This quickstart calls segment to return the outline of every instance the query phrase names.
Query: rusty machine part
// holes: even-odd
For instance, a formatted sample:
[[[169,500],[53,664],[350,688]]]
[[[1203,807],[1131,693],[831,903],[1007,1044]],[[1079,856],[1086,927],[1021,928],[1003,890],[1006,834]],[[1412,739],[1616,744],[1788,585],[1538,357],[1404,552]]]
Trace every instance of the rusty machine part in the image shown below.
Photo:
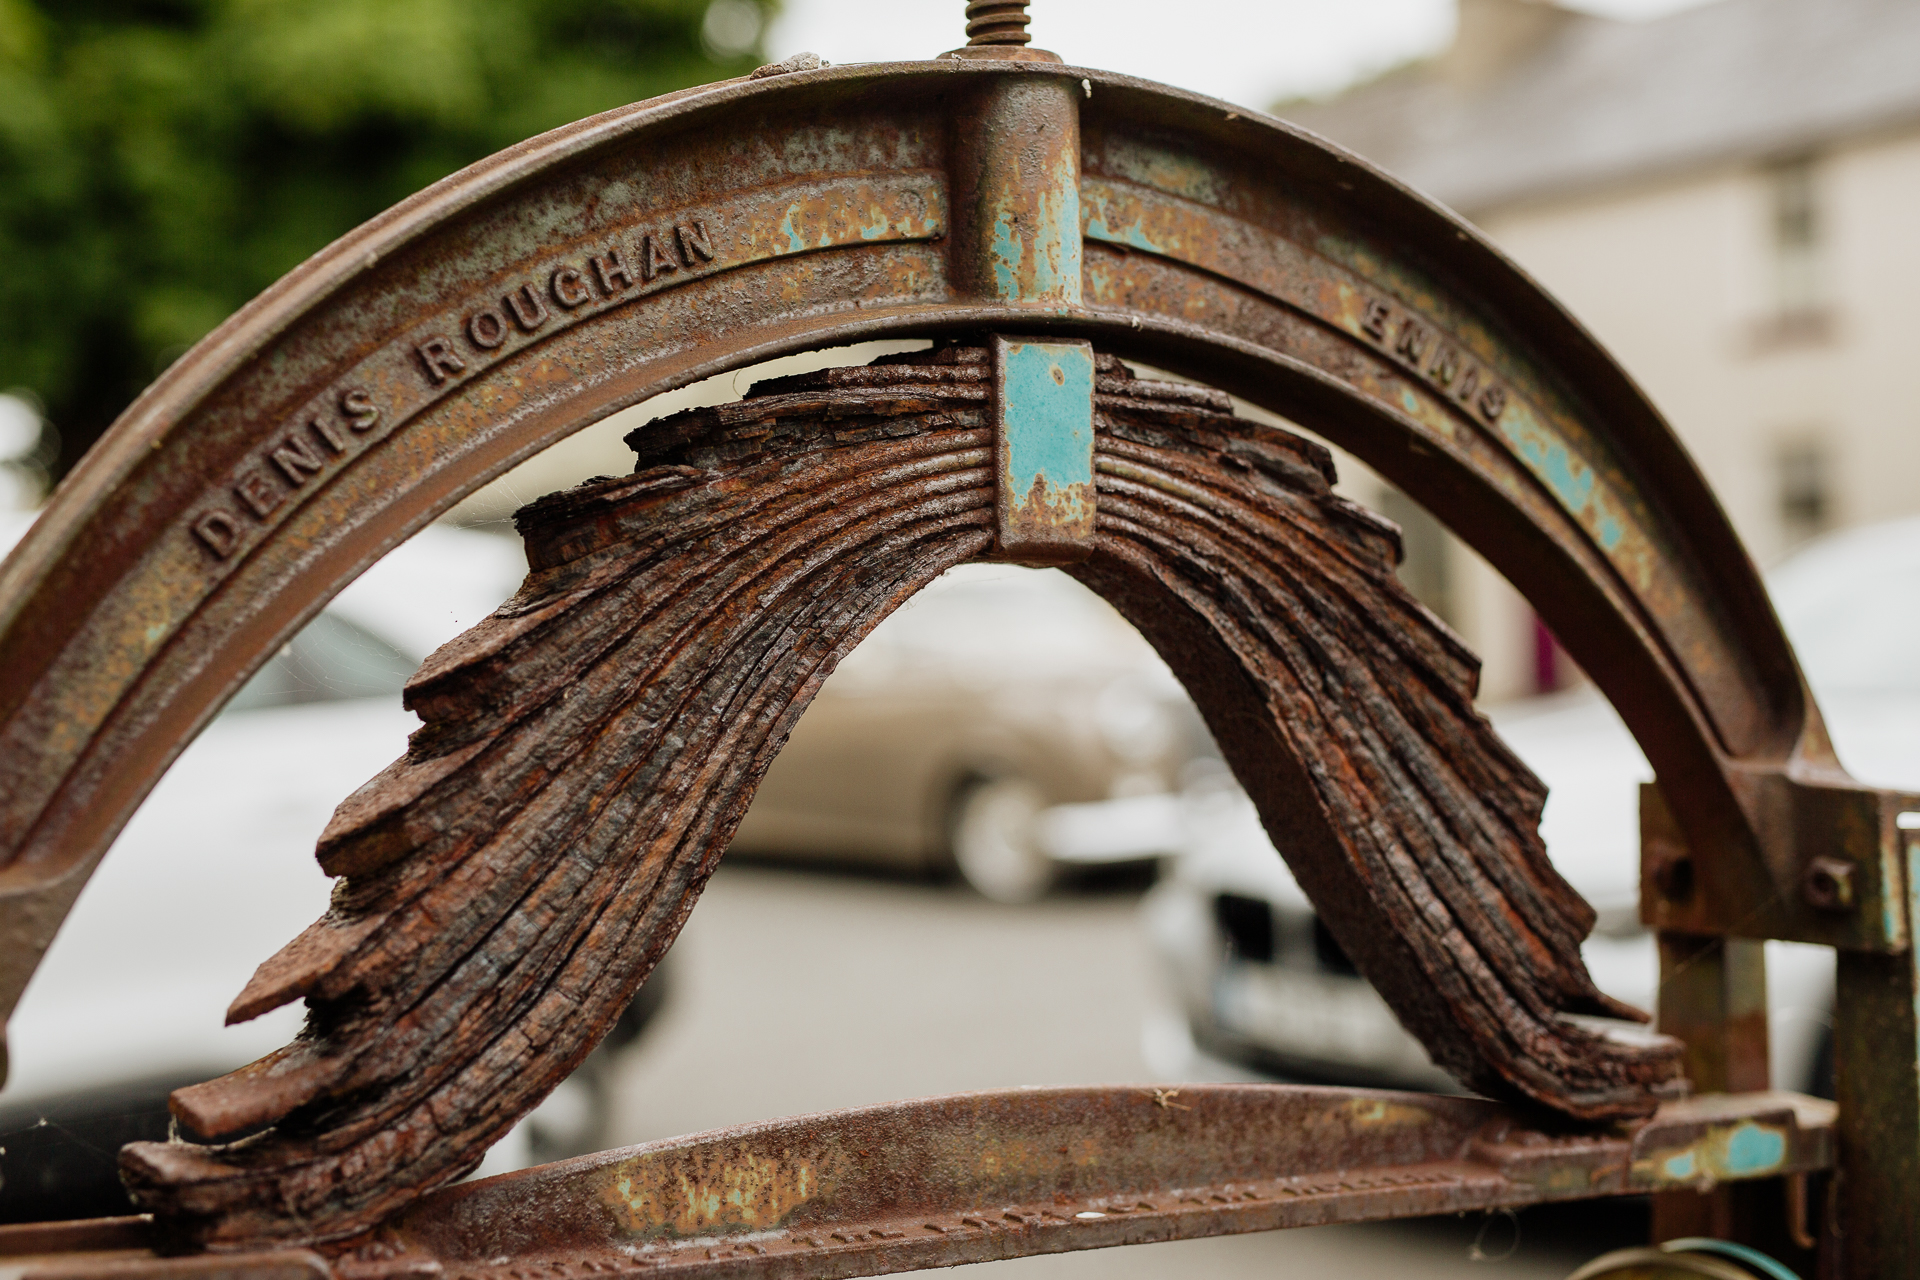
[[[1034,344],[998,343],[997,352],[960,346],[760,385],[741,403],[666,419],[634,433],[639,469],[537,501],[518,516],[533,572],[493,617],[436,653],[408,684],[407,704],[425,720],[407,755],[343,803],[319,844],[321,866],[344,879],[325,918],[260,969],[229,1015],[242,1019],[305,996],[309,1030],[290,1047],[224,1078],[174,1094],[175,1115],[208,1139],[275,1127],[233,1147],[141,1142],[125,1149],[122,1174],[162,1225],[203,1248],[322,1243],[356,1236],[467,1168],[581,1062],[610,1027],[686,917],[776,751],[829,670],[879,620],[949,567],[982,556],[1022,558],[994,535],[1008,467],[1029,475],[994,417],[1055,426],[1016,385]],[[1564,1015],[1637,1016],[1597,992],[1578,955],[1594,914],[1550,866],[1536,829],[1546,792],[1472,708],[1476,662],[1397,582],[1397,532],[1331,491],[1332,459],[1317,444],[1234,417],[1220,393],[1133,378],[1116,359],[1086,356],[1082,403],[1099,517],[1076,575],[1119,607],[1174,665],[1341,943],[1440,1062],[1479,1090],[1592,1121],[1645,1115],[1678,1086],[1678,1043],[1661,1037],[1605,1038]],[[1080,351],[1041,343],[1034,381],[1072,396]],[[1003,530],[1057,559],[1065,539],[1035,536],[1032,513]],[[1049,460],[1076,475],[1069,421]],[[1079,506],[1041,501],[1069,533],[1082,523]],[[1044,494],[1048,469],[1013,489]]]
[[[170,368],[76,469],[0,572],[0,1004],[8,1010],[105,847],[173,757],[249,674],[349,579],[468,492],[573,430],[667,389],[789,352],[879,337],[988,335],[1047,347],[1087,344],[1212,384],[1321,431],[1420,501],[1517,584],[1622,713],[1660,777],[1643,798],[1644,913],[1662,935],[1662,1028],[1685,1043],[1685,1071],[1698,1090],[1766,1087],[1763,938],[1838,946],[1836,1222],[1826,1224],[1836,1273],[1859,1277],[1920,1271],[1920,1083],[1909,887],[1920,852],[1920,798],[1861,787],[1840,770],[1755,571],[1703,481],[1656,411],[1578,325],[1469,227],[1350,156],[1255,112],[1060,60],[1017,42],[999,6],[979,5],[975,44],[932,61],[807,69],[805,59],[605,114],[513,147],[422,192],[307,261]],[[190,1099],[217,1130],[223,1105],[267,1117],[338,1086],[334,1059],[296,1056]],[[279,961],[265,998],[340,981],[338,919]],[[350,886],[405,874],[384,856],[432,833],[354,827],[369,838],[339,845]],[[1706,1212],[1715,1231],[1746,1231],[1753,1207],[1727,1190],[1661,1196],[1662,1231]],[[1042,513],[1042,551],[1103,581],[1101,539]],[[466,723],[427,731],[452,777]],[[1550,969],[1541,989],[1569,994],[1575,1007],[1579,979]],[[1579,916],[1553,909],[1528,928],[1577,929]],[[434,1122],[463,1133],[492,1121],[446,1112]],[[529,1028],[563,1024],[558,1010],[524,1010]],[[1281,743],[1258,766],[1289,777]],[[388,1145],[427,1141],[425,1131],[393,1129]],[[283,1253],[266,1269],[326,1264]],[[426,1033],[400,1020],[389,1042]],[[1442,928],[1453,906],[1425,901]],[[1241,496],[1267,482],[1249,466]]]
[[[1531,1127],[1506,1108],[1477,1099],[1298,1087],[1208,1085],[1125,1089],[1048,1088],[956,1095],[750,1125],[594,1155],[436,1191],[330,1262],[310,1250],[188,1256],[171,1263],[193,1275],[291,1264],[351,1275],[444,1275],[450,1280],[511,1280],[515,1273],[584,1278],[617,1271],[710,1276],[856,1276],[1040,1253],[1244,1231],[1513,1207],[1601,1194],[1642,1192],[1752,1174],[1749,1152],[1762,1149],[1772,1173],[1818,1170],[1832,1163],[1832,1104],[1781,1093],[1673,1102],[1630,1131]],[[0,1255],[47,1280],[98,1271],[115,1250],[133,1266],[157,1240],[148,1223],[136,1218],[93,1228],[94,1257],[58,1257],[29,1229],[0,1229]]]

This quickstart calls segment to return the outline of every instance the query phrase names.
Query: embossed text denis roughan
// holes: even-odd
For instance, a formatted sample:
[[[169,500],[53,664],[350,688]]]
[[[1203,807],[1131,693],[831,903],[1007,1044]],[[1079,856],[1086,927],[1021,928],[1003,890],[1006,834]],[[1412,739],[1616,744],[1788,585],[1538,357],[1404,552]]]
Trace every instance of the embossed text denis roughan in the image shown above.
[[[570,313],[597,299],[612,299],[637,287],[663,285],[712,263],[716,256],[706,217],[699,217],[644,232],[624,243],[609,241],[580,262],[563,264],[548,271],[543,279],[521,282],[504,293],[499,300],[466,314],[454,333],[431,334],[414,345],[419,369],[430,386],[437,388],[467,372],[469,364],[505,347],[516,335],[531,336],[545,326],[555,313]]]
[[[218,560],[231,556],[249,526],[264,524],[291,494],[356,450],[383,418],[383,411],[364,389],[348,388],[332,397],[332,407],[270,436],[237,470],[230,491],[232,501],[216,504],[193,520],[190,526],[199,543]]]
[[[1484,365],[1471,359],[1441,331],[1405,309],[1377,299],[1369,299],[1366,303],[1360,326],[1367,335],[1422,376],[1433,387],[1476,411],[1488,423],[1497,422],[1506,406],[1508,393]]]

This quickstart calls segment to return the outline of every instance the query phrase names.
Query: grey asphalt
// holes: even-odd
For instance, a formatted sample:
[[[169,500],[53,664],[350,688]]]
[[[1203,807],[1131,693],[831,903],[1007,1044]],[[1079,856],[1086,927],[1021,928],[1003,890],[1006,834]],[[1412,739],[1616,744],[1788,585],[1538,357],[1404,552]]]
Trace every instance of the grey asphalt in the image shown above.
[[[636,1142],[773,1117],[929,1094],[1017,1085],[1167,1081],[1147,1065],[1142,1027],[1162,1003],[1140,925],[1137,892],[1069,893],[1026,908],[993,905],[958,887],[748,865],[721,868],[675,947],[670,1003],[623,1066],[617,1127],[622,1141]],[[988,1280],[1049,1280],[1053,1277],[1341,1277],[1482,1277],[1486,1280],[1559,1280],[1597,1253],[1634,1242],[1631,1211],[1582,1209],[1524,1213],[1518,1220],[1472,1218],[1317,1228],[1023,1259],[958,1269]]]

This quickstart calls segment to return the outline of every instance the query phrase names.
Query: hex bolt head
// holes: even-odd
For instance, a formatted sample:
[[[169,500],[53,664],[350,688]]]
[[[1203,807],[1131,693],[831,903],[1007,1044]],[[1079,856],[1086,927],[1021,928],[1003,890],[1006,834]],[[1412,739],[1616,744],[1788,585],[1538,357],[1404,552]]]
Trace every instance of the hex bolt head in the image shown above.
[[[1852,862],[1823,856],[1811,860],[1803,874],[1802,883],[1803,895],[1808,904],[1818,910],[1830,912],[1850,912],[1856,905],[1855,879],[1856,867]]]

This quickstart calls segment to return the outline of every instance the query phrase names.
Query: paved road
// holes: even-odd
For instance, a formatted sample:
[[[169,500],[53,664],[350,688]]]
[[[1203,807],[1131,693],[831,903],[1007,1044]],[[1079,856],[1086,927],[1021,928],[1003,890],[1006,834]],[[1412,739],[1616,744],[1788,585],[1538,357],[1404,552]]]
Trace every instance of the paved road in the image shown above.
[[[753,1120],[934,1093],[1029,1084],[1106,1083],[1156,1079],[1142,1054],[1142,1023],[1157,1006],[1151,961],[1137,925],[1137,896],[1122,892],[1064,896],[1030,908],[996,907],[959,888],[731,865],[716,875],[675,950],[675,994],[622,1076],[620,1138],[635,1142]],[[986,1280],[1200,1276],[1228,1280],[1246,1277],[1464,1277],[1557,1280],[1600,1251],[1631,1240],[1632,1214],[1584,1210],[1570,1214],[1321,1228],[991,1263],[960,1269]],[[1511,1255],[1495,1265],[1471,1259],[1477,1233],[1483,1254]]]

